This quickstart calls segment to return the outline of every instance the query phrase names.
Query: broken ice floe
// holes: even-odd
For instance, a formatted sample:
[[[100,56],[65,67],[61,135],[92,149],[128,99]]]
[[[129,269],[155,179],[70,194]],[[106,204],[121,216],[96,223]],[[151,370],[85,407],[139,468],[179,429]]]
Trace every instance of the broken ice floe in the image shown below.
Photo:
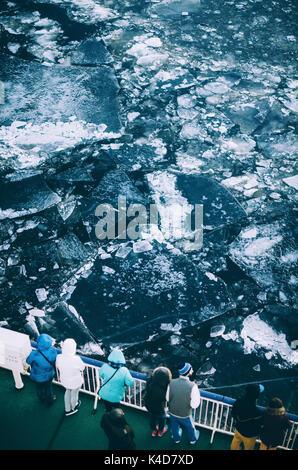
[[[92,24],[116,18],[118,15],[117,11],[107,7],[100,4],[95,0],[39,0],[39,3],[46,3],[50,4],[52,3],[60,6],[66,9],[68,14],[70,18],[78,22],[86,24]]]
[[[15,156],[19,154],[21,167],[27,167],[36,165],[45,160],[50,152],[56,152],[75,145],[80,142],[95,139],[114,138],[120,135],[121,126],[119,121],[117,95],[119,87],[112,69],[106,66],[96,67],[91,69],[84,67],[63,67],[59,66],[47,67],[35,62],[25,61],[2,54],[0,58],[0,79],[5,83],[6,91],[6,101],[1,107],[2,126],[0,130],[1,146],[5,155],[4,160],[16,160]],[[8,121],[13,122],[9,125],[2,125]],[[15,126],[16,120],[22,124]]]
[[[291,246],[292,242],[290,240],[286,241],[288,236],[279,223],[273,223],[256,226],[243,230],[236,240],[229,246],[229,255],[233,260],[237,264],[243,269],[261,286],[267,287],[277,282],[274,272],[274,266],[278,259],[278,264],[290,261],[292,255]],[[281,255],[281,246],[287,254]]]
[[[217,315],[231,308],[231,304],[222,282],[212,282],[180,254],[174,253],[155,240],[150,240],[151,250],[131,251],[124,257],[112,256],[108,261],[97,259],[92,270],[92,274],[86,279],[79,280],[71,296],[71,302],[84,318],[86,325],[97,337],[107,341],[120,334],[123,341],[132,343],[131,329],[135,329],[135,336],[147,339],[150,328],[157,328],[162,322],[162,317],[177,321],[177,315],[180,319],[185,315],[196,323]],[[109,272],[106,276],[102,275],[104,265],[104,272],[109,268]],[[135,243],[144,243],[148,240],[141,240]],[[88,296],[84,295],[88,290]]]
[[[44,180],[41,176],[37,175],[22,180],[2,184],[0,191],[0,220],[7,219],[12,219],[40,212],[60,202],[61,198],[49,188]]]
[[[297,190],[298,190],[298,175],[296,175],[294,176],[288,177],[283,179],[283,180],[288,186],[292,187]]]
[[[240,335],[244,342],[244,351],[246,354],[257,353],[262,351],[271,353],[277,361],[276,365],[281,368],[285,368],[294,365],[298,365],[298,352],[292,350],[286,339],[285,334],[276,332],[273,328],[261,319],[257,313],[248,316],[244,321]]]

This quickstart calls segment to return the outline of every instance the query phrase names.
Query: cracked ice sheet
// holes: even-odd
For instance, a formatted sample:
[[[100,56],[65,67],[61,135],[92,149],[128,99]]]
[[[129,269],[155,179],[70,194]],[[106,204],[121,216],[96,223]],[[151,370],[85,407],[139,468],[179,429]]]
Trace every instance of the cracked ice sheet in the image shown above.
[[[273,356],[278,360],[282,359],[283,363],[277,363],[277,366],[281,368],[286,368],[298,364],[298,351],[293,351],[287,341],[285,334],[277,332],[261,319],[257,313],[248,316],[243,323],[243,328],[240,334],[241,337],[244,341],[244,352],[247,354],[261,350],[267,351],[268,355],[267,357]]]
[[[119,87],[112,69],[107,66],[93,68],[52,66],[48,67],[35,62],[30,62],[0,54],[0,78],[5,84],[5,101],[1,108],[1,116],[2,126],[0,130],[2,160],[10,160],[22,168],[39,165],[49,153],[72,147],[82,141],[100,140],[119,137],[121,129],[118,114],[118,106],[117,95]],[[19,156],[20,162],[15,162]]]
[[[55,4],[62,7],[66,9],[69,17],[76,21],[86,24],[93,24],[101,21],[105,21],[116,18],[119,15],[116,11],[106,7],[101,4],[105,3],[101,0],[38,0],[38,3]]]
[[[275,247],[280,245],[283,239],[279,224],[276,223],[259,226],[260,227],[253,226],[242,231],[235,241],[230,245],[229,254],[233,261],[241,267],[261,285],[266,286],[272,285],[274,281],[272,266],[280,256],[278,252],[276,253]]]
[[[92,142],[93,141],[107,139],[114,139],[120,136],[120,134],[109,132],[105,132],[106,126],[103,124],[99,125],[91,124],[77,119],[74,117],[67,122],[49,122],[33,125],[30,123],[15,121],[9,126],[2,126],[0,129],[0,140],[3,142],[0,145],[1,159],[11,164],[16,168],[23,169],[37,166],[44,162],[48,157],[48,153],[55,153],[75,146],[81,142],[86,141]]]

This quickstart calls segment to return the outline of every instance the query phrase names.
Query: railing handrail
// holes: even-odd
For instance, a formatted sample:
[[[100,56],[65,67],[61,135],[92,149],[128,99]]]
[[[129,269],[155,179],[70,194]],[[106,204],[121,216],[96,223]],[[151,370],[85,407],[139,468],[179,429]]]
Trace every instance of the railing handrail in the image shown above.
[[[206,391],[200,390],[201,397],[228,405],[233,405],[236,400],[232,398]],[[85,357],[86,356],[79,355],[82,360],[87,364],[100,368],[105,362]],[[147,375],[142,373],[137,372],[130,370],[130,372],[133,378],[147,382]],[[298,415],[287,413],[290,420],[298,424]],[[32,347],[36,348],[37,344],[36,342],[31,340]],[[262,411],[265,410],[265,407],[258,406]],[[62,350],[55,348],[60,355]]]

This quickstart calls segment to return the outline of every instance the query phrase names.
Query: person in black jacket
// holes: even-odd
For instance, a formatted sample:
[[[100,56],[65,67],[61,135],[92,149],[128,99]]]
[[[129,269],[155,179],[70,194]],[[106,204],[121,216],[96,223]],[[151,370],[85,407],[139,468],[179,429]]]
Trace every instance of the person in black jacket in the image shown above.
[[[246,387],[245,395],[241,398],[235,401],[232,410],[232,415],[236,422],[234,437],[231,444],[231,450],[240,450],[242,445],[244,446],[244,450],[253,450],[255,445],[256,439],[260,432],[263,421],[263,412],[257,406],[257,399],[259,395],[264,389],[263,385],[251,384]]]
[[[166,405],[166,394],[168,385],[172,377],[171,371],[165,367],[158,367],[153,372],[151,376],[147,381],[145,395],[145,405],[150,414],[150,426],[152,434],[152,437],[161,436],[167,431],[165,407]]]
[[[269,402],[269,406],[266,408],[264,416],[263,425],[260,436],[261,443],[260,450],[276,450],[278,446],[282,444],[286,430],[291,426],[291,424],[285,409],[282,402],[279,398],[274,398]]]
[[[134,441],[135,436],[133,431],[126,421],[123,410],[119,408],[114,408],[110,411],[105,413],[102,418],[101,422],[101,426],[104,430],[107,436],[109,441],[109,445],[108,450],[132,450],[136,449],[136,445]]]

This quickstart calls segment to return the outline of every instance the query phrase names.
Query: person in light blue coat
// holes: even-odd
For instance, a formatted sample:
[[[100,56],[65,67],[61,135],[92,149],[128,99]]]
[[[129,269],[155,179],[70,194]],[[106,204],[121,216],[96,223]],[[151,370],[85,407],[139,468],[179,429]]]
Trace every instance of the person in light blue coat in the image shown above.
[[[103,401],[107,412],[110,411],[114,408],[119,408],[120,402],[124,397],[125,390],[125,386],[131,386],[134,384],[134,380],[126,366],[125,367],[126,362],[122,350],[114,349],[108,357],[108,363],[102,366],[99,371],[99,377],[103,380],[99,392],[99,396]]]
[[[37,395],[41,403],[44,403],[49,405],[53,403],[56,397],[53,394],[52,385],[52,381],[55,374],[55,364],[57,355],[57,351],[52,346],[53,340],[48,334],[41,334],[37,340],[37,348],[30,353],[25,362],[31,366],[30,377],[33,382],[35,382],[36,386]]]

